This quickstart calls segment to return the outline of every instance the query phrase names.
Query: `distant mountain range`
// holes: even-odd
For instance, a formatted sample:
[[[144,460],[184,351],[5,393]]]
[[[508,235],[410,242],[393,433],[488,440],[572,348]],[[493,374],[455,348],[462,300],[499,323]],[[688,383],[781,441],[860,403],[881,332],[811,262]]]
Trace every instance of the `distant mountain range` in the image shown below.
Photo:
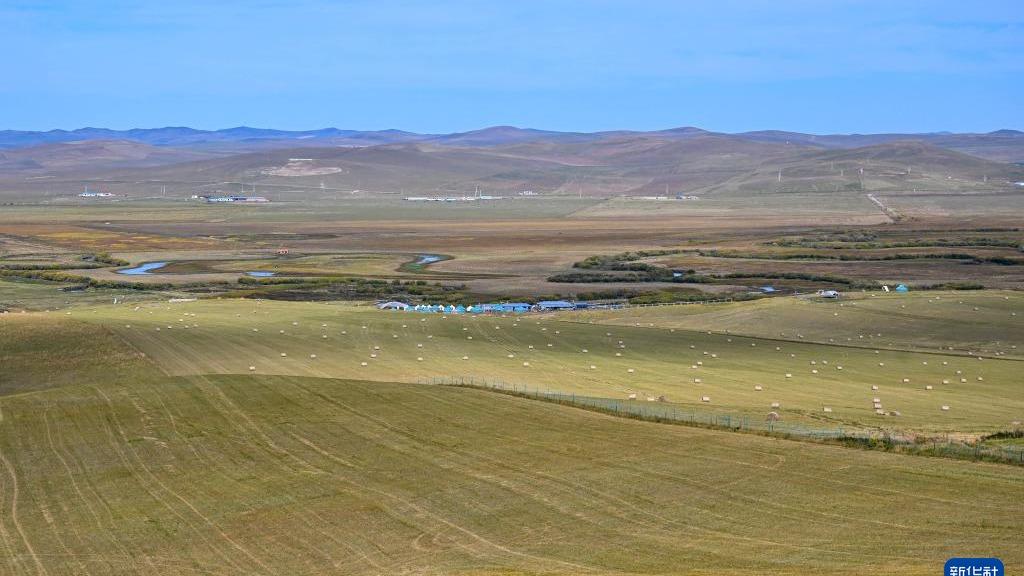
[[[119,130],[100,128],[84,128],[73,130],[27,131],[0,130],[0,149],[12,149],[51,144],[94,140],[135,142],[163,148],[181,148],[196,152],[219,155],[287,148],[345,146],[373,146],[385,144],[414,143],[464,147],[493,147],[527,143],[586,143],[627,138],[645,138],[664,141],[685,140],[703,136],[717,136],[753,142],[797,145],[821,149],[848,149],[900,141],[916,141],[994,161],[1024,163],[1024,132],[1006,129],[985,133],[921,133],[835,134],[821,135],[782,131],[757,131],[729,134],[688,127],[651,131],[561,132],[506,126],[496,126],[478,130],[447,134],[422,134],[398,130],[361,131],[332,128],[296,131],[240,127],[217,130],[202,130],[186,127]]]

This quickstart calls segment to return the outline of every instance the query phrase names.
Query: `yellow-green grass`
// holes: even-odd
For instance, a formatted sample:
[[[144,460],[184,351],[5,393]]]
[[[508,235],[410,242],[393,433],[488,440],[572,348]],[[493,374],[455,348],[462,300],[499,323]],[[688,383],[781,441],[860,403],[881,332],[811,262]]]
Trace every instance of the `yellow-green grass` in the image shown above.
[[[951,345],[955,351],[1024,358],[1024,292],[992,291],[932,291],[899,293],[845,293],[840,300],[816,298],[774,298],[755,301],[718,304],[639,308],[579,313],[572,316],[575,320],[607,324],[651,326],[676,329],[730,331],[735,334],[858,346],[936,351],[947,351]]]
[[[857,574],[897,571],[902,574],[935,574],[949,556],[1000,556],[1008,566],[1020,566],[1024,472],[1017,467],[904,456],[618,419],[574,409],[467,389],[313,378],[236,375],[83,380],[76,385],[0,399],[0,497],[0,572],[14,575],[119,574],[682,574]]]
[[[380,311],[368,306],[225,300],[114,306],[77,310],[65,317],[105,326],[154,360],[169,374],[268,374],[410,382],[439,377],[468,377],[542,389],[623,399],[633,392],[641,398],[663,395],[680,408],[764,418],[773,409],[787,421],[826,427],[868,428],[941,433],[979,433],[1006,429],[1024,418],[1021,361],[992,358],[981,360],[962,355],[912,352],[801,342],[789,342],[697,331],[568,322],[555,315],[514,318],[428,315]],[[877,415],[872,399],[879,398],[885,411],[901,415]],[[772,321],[776,330],[787,331],[785,316]]]

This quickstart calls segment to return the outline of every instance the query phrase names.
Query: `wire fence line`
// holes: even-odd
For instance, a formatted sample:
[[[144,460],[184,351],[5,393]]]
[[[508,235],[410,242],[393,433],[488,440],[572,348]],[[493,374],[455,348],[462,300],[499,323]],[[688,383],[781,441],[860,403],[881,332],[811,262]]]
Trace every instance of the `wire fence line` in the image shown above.
[[[763,418],[740,413],[718,412],[664,402],[655,397],[640,397],[626,400],[556,391],[538,387],[473,376],[419,378],[419,384],[474,388],[575,407],[616,416],[655,422],[734,431],[795,439],[825,442],[886,451],[970,460],[981,460],[1024,465],[1024,447],[997,446],[920,437],[883,430],[851,429],[841,426],[829,427],[782,421],[779,417],[772,417],[770,413]]]

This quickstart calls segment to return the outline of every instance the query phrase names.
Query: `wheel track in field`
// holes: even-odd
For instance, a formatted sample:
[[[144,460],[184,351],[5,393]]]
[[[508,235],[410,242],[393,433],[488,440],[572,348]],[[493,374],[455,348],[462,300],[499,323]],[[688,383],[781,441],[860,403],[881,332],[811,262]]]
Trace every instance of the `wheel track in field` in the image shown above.
[[[121,457],[123,463],[131,470],[141,470],[142,474],[173,498],[177,500],[223,539],[267,573],[274,573],[265,564],[236,542],[217,525],[204,515],[189,501],[165,484],[149,469],[131,446],[117,415],[115,406],[107,394],[97,387],[93,387],[97,394],[103,398],[110,410],[111,417],[108,422],[114,426],[122,441],[129,446],[130,459],[118,446],[114,432],[107,427],[110,444]],[[246,571],[219,547],[215,546],[209,539],[204,537],[201,531],[180,512],[155,493],[148,485],[139,478],[139,483],[150,495],[153,499],[160,503],[188,526],[220,557],[238,571],[242,572]],[[138,468],[130,463],[133,458],[137,462]]]
[[[178,431],[173,415],[160,395],[159,387],[152,387],[151,393],[161,405],[172,427],[172,430],[179,441],[186,445],[197,461],[202,463],[204,469],[212,472],[232,485],[236,491],[244,491],[250,495],[261,496],[259,492],[253,490],[249,485],[239,482],[225,471],[220,459],[207,457],[197,450],[192,441]],[[332,534],[319,528],[317,524],[304,517],[305,524],[304,528],[309,532],[336,541]],[[314,549],[313,552],[319,553],[326,557],[329,563],[333,565],[337,563],[328,551]],[[294,470],[287,467],[281,468],[292,475]],[[307,513],[298,507],[298,514],[303,515]],[[276,464],[276,460],[270,460],[271,464]],[[211,405],[212,410],[218,409]]]
[[[311,464],[289,451],[281,447],[268,437],[254,421],[220,390],[219,386],[208,381],[204,376],[198,377],[220,397],[225,406],[220,408],[221,412],[227,409],[238,413],[249,425],[249,432],[262,439],[272,448],[278,451],[278,456],[284,456],[297,461],[309,469],[344,481],[352,490],[366,492],[365,487],[359,483],[321,469]],[[384,512],[399,522],[410,522],[408,514],[397,513],[384,507]],[[487,559],[474,551],[470,554],[481,559]],[[236,423],[234,425],[242,431],[247,428]],[[253,446],[259,446],[254,441]]]
[[[462,526],[407,499],[388,492],[359,482],[335,472],[320,469],[282,448],[271,440],[248,415],[229,399],[219,387],[207,381],[208,385],[237,411],[242,418],[246,420],[257,434],[277,449],[282,450],[307,466],[338,479],[357,490],[377,494],[395,502],[406,508],[414,511],[420,515],[429,518],[461,533],[479,543],[509,555],[536,561],[553,563],[578,569],[591,570],[594,568],[566,561],[534,555],[514,550],[496,543],[469,529]],[[324,450],[322,456],[326,453],[331,461],[338,457]],[[408,515],[402,515],[406,520]]]
[[[18,510],[19,488],[16,471],[2,450],[0,450],[0,462],[3,466],[11,479],[11,486],[10,493],[11,497],[10,512],[10,520],[35,566],[36,573],[43,576],[47,576],[48,573],[26,534],[25,531],[18,518]]]

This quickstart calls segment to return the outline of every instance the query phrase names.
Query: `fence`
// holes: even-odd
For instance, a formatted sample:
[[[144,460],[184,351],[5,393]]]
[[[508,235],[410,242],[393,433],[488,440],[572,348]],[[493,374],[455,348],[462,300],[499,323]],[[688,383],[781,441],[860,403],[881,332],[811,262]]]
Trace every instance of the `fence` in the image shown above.
[[[911,434],[903,434],[891,431],[837,427],[818,427],[742,414],[704,410],[660,401],[656,398],[618,399],[574,394],[473,376],[420,378],[420,384],[468,387],[561,404],[622,417],[656,422],[752,433],[798,439],[828,442],[871,449],[970,460],[983,460],[1024,465],[1024,447],[1006,447],[932,439],[923,440]]]

